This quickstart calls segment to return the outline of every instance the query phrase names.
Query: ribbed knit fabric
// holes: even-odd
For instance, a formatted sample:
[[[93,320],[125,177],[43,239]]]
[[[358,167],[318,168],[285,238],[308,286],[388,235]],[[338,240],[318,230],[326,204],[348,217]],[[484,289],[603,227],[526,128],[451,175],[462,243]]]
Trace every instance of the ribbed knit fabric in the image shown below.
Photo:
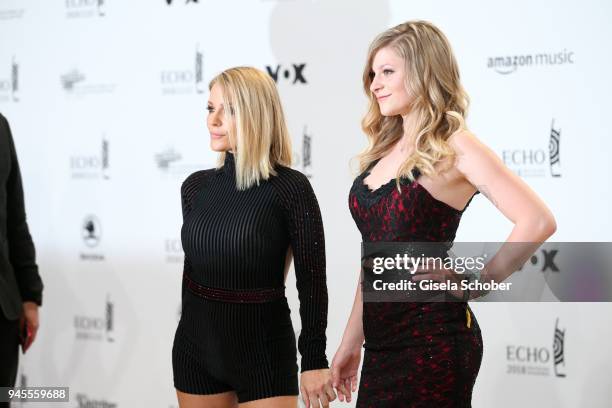
[[[175,337],[172,353],[172,357],[175,388],[188,394],[214,394],[234,390],[240,403],[277,396],[298,395],[298,369],[296,355],[295,335],[292,327],[289,309],[286,299],[254,304],[229,303],[203,299],[188,290],[184,294],[183,312]]]
[[[202,286],[230,290],[284,288],[284,268],[287,249],[291,246],[294,260],[302,326],[297,347],[302,355],[301,371],[329,367],[325,353],[328,300],[326,283],[324,235],[319,206],[309,181],[301,172],[282,166],[275,167],[278,174],[242,192],[236,189],[234,155],[228,151],[223,168],[200,171],[188,177],[182,185],[183,226],[181,235],[185,258],[184,274]],[[175,340],[172,360],[181,367],[175,367],[175,384],[204,394],[205,388],[214,389],[249,387],[251,381],[256,389],[242,392],[242,399],[276,392],[273,385],[294,381],[286,379],[291,375],[292,360],[295,368],[295,339],[286,298],[262,304],[245,304],[227,303],[199,298],[183,287],[183,312]],[[234,371],[233,360],[242,367],[251,361],[257,378]],[[204,387],[196,387],[198,381],[204,381],[194,371],[197,367],[218,383]],[[185,361],[188,355],[195,356],[196,360]],[[268,380],[272,387],[262,386]],[[235,379],[236,374],[241,376],[240,382]]]

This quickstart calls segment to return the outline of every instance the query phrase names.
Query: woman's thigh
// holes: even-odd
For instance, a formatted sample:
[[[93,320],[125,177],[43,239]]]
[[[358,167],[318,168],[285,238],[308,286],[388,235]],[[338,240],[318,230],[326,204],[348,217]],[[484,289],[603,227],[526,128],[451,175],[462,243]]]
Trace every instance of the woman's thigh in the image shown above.
[[[261,399],[247,402],[239,404],[239,408],[297,408],[297,396],[281,396],[275,397]]]
[[[179,404],[179,408],[234,408],[238,407],[238,400],[235,392],[231,391],[217,394],[203,395],[189,394],[176,390]]]

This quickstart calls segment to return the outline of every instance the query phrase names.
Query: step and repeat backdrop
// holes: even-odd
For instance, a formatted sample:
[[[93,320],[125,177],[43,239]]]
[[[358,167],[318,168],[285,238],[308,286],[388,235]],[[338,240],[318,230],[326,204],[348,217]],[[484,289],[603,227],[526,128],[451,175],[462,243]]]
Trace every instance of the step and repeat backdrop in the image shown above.
[[[172,383],[171,345],[180,314],[180,291],[182,270],[180,184],[191,172],[215,165],[205,124],[209,80],[222,69],[246,64],[267,71],[278,84],[294,142],[295,168],[308,175],[319,199],[325,225],[329,296],[328,353],[331,362],[351,308],[359,270],[360,236],[348,212],[347,195],[355,174],[349,160],[367,145],[359,123],[367,105],[360,80],[367,47],[377,33],[409,19],[426,19],[438,25],[448,36],[459,62],[462,79],[472,101],[467,125],[540,195],[553,211],[559,227],[552,241],[612,241],[611,221],[609,96],[612,92],[610,44],[612,5],[604,1],[506,2],[303,0],[0,0],[0,111],[10,120],[22,170],[28,218],[45,287],[39,336],[31,351],[21,358],[17,386],[69,386],[71,401],[57,407],[178,407]],[[473,308],[483,332],[484,357],[474,392],[474,407],[605,407],[612,397],[611,307],[610,303],[474,303]],[[513,226],[483,195],[477,195],[464,215],[456,241],[504,241]],[[550,254],[537,252],[527,267],[562,274],[563,267],[550,266]],[[300,328],[295,280],[291,272],[286,285],[296,331]]]

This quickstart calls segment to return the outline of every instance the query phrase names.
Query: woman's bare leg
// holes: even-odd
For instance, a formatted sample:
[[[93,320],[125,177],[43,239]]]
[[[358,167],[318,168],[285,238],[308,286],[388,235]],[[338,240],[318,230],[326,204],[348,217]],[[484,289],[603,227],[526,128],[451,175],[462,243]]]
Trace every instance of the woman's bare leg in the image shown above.
[[[237,397],[234,391],[231,391],[217,394],[203,395],[189,394],[176,390],[178,400],[179,404],[179,408],[238,408],[238,402]]]
[[[244,403],[239,404],[239,408],[297,408],[297,396],[282,396],[278,397],[274,397],[255,400]]]

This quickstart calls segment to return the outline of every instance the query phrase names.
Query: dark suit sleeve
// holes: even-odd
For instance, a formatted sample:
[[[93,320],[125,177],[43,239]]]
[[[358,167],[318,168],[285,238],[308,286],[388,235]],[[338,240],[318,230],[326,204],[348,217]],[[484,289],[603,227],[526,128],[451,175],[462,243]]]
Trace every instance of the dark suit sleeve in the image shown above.
[[[7,201],[7,236],[9,248],[9,259],[15,274],[22,300],[27,301],[32,301],[40,305],[42,304],[42,296],[43,284],[39,275],[35,257],[35,250],[26,220],[22,182],[15,148],[9,125],[5,118],[0,116],[0,125],[8,136],[11,161],[11,166],[6,185]]]

